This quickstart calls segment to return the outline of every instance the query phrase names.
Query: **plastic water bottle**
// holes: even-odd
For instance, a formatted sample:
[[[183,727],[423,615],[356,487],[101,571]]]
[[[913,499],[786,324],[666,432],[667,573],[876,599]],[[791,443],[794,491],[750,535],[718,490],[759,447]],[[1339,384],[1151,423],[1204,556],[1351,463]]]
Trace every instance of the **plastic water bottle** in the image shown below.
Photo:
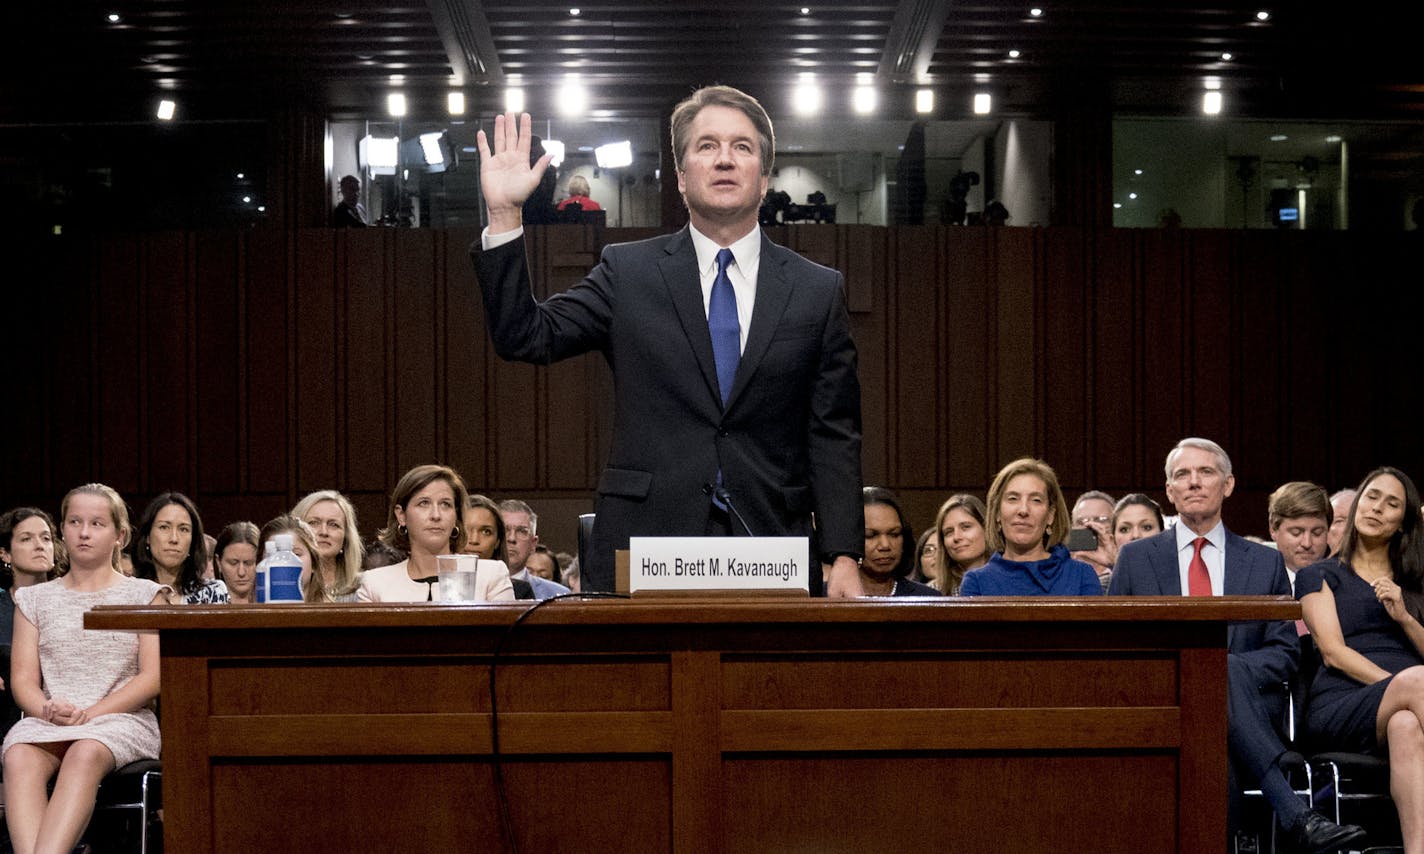
[[[274,539],[268,539],[265,544],[265,554],[262,560],[258,562],[256,569],[255,596],[257,603],[265,603],[267,599],[267,588],[268,568],[276,551],[276,543]]]
[[[303,601],[300,585],[300,579],[303,568],[300,558],[292,551],[293,538],[291,534],[278,534],[273,537],[277,549],[270,561],[267,571],[267,602],[272,604],[283,603],[299,603]]]

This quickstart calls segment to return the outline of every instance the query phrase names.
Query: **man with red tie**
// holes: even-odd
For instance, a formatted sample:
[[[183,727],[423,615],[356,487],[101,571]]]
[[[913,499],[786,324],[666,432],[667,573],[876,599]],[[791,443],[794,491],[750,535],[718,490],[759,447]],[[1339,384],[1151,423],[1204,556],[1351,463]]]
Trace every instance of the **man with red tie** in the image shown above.
[[[1124,545],[1114,570],[1108,595],[1290,595],[1291,589],[1280,552],[1230,533],[1221,521],[1221,508],[1235,486],[1230,458],[1218,444],[1200,437],[1181,440],[1166,457],[1166,494],[1179,513],[1178,524],[1160,534]],[[1295,628],[1284,620],[1230,625],[1228,629],[1228,743],[1230,771],[1229,790],[1234,807],[1243,783],[1258,785],[1298,851],[1331,852],[1365,835],[1360,827],[1338,825],[1311,809],[1294,793],[1278,763],[1285,749],[1275,724],[1284,717],[1287,699],[1284,683],[1295,677],[1299,647]]]

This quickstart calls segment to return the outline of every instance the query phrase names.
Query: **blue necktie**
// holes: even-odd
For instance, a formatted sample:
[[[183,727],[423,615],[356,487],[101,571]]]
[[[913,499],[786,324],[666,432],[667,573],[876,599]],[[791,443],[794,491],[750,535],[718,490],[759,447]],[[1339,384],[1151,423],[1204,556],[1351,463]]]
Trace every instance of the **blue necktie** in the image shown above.
[[[740,357],[740,326],[738,321],[736,296],[726,270],[735,262],[730,249],[724,248],[717,253],[718,271],[713,283],[709,304],[708,319],[716,370],[722,402],[725,406],[730,396]]]

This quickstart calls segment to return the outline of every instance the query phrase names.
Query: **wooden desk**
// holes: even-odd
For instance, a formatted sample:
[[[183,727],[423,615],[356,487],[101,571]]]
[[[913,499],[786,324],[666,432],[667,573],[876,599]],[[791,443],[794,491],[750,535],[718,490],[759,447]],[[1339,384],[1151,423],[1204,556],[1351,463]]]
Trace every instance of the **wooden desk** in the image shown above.
[[[1171,852],[1223,851],[1226,838],[1226,621],[1296,618],[1300,607],[1286,598],[881,600],[877,601],[669,600],[558,602],[538,610],[507,639],[497,684],[500,745],[514,831],[522,852]],[[504,851],[491,756],[489,665],[492,652],[526,604],[480,606],[235,606],[100,608],[85,617],[88,628],[160,630],[167,850],[181,853]]]

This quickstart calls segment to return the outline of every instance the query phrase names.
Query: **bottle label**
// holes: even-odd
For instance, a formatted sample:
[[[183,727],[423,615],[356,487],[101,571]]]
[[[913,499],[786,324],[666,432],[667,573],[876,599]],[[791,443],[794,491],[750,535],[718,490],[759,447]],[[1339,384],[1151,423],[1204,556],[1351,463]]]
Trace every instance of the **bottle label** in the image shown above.
[[[273,565],[269,567],[268,602],[303,602],[300,586],[301,564],[294,565]]]

